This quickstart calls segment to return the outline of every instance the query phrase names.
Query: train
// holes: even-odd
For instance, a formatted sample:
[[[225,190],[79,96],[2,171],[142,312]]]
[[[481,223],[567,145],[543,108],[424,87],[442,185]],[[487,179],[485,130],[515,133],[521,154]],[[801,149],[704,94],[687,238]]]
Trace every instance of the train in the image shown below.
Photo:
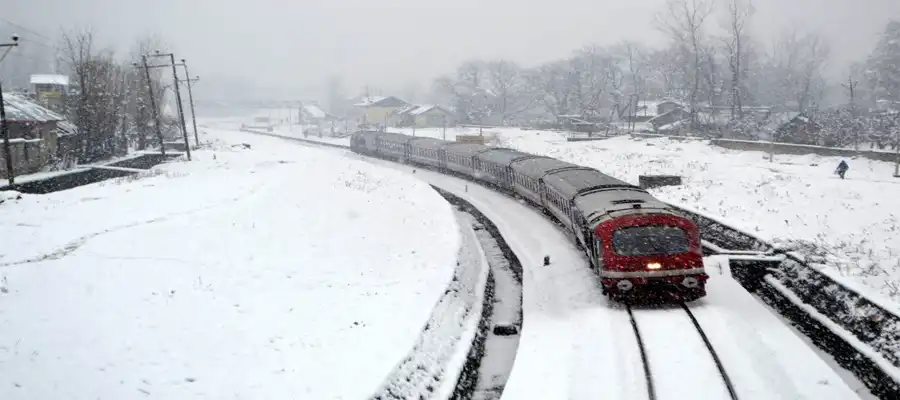
[[[525,201],[556,220],[569,237],[589,259],[591,269],[598,275],[603,294],[615,302],[655,301],[691,302],[705,296],[708,277],[704,267],[699,228],[689,219],[642,188],[607,175],[595,169],[507,148],[413,136],[393,132],[359,131],[351,135],[351,152],[421,166],[476,181]]]

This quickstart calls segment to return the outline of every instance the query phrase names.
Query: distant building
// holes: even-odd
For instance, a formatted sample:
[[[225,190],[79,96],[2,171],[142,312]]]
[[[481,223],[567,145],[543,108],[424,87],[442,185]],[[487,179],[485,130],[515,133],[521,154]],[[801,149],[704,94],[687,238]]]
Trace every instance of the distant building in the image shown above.
[[[417,128],[452,126],[456,124],[456,117],[454,113],[447,109],[437,105],[411,105],[397,111],[393,120],[394,124],[401,126],[413,126]]]
[[[325,111],[319,106],[316,104],[304,104],[300,111],[300,119],[303,123],[316,124],[338,120],[339,118]]]
[[[677,107],[668,109],[668,111],[662,113],[646,121],[648,123],[658,132],[666,131],[677,128],[680,126],[679,122],[690,119],[690,114],[683,108]]]
[[[379,125],[389,123],[391,117],[401,110],[411,105],[393,96],[371,96],[359,98],[352,106],[362,111],[359,122],[362,124],[370,124]]]
[[[680,103],[674,100],[668,99],[649,101],[638,101],[633,110],[634,103],[631,103],[619,108],[619,118],[626,121],[639,122],[646,122],[661,115],[669,113],[677,109],[684,109],[685,107]]]
[[[69,77],[65,75],[45,74],[34,74],[30,78],[31,91],[35,94],[35,98],[38,103],[51,110],[60,113],[64,112],[69,86]]]
[[[37,172],[53,160],[58,157],[61,145],[58,140],[63,137],[73,137],[77,132],[76,128],[65,120],[63,116],[24,97],[11,93],[3,93],[4,103],[10,137],[13,166],[16,175]],[[5,152],[0,151],[0,170],[5,174],[6,169]]]

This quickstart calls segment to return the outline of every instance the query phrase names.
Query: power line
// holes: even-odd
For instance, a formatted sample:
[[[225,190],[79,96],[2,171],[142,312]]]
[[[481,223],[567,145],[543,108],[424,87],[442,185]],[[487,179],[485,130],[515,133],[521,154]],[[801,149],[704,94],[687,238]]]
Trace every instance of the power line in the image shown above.
[[[13,26],[40,37],[44,38],[44,39],[52,41],[50,38],[35,31],[21,25],[13,22],[3,17],[0,17],[0,21],[3,21]]]

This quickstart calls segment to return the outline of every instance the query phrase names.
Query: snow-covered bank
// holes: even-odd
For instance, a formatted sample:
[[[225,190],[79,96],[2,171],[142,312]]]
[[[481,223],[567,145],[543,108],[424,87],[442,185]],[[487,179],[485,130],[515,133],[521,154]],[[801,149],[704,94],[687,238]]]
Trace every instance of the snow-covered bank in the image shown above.
[[[118,179],[47,195],[27,195],[0,203],[0,222],[5,230],[0,265],[0,399],[65,398],[127,398],[153,396],[168,398],[366,398],[379,386],[394,366],[407,355],[452,277],[461,238],[451,207],[428,186],[402,173],[314,149],[285,145],[281,140],[217,130],[204,139],[215,141],[211,149],[194,152],[194,161],[167,164],[142,177]],[[236,143],[249,143],[250,149],[230,146]]]
[[[461,246],[453,278],[443,292],[421,334],[410,352],[394,369],[372,399],[397,399],[428,398],[449,399],[454,392],[476,336],[480,334],[479,328],[484,316],[483,304],[490,301],[491,293],[489,286],[490,270],[483,250],[478,242],[469,217],[457,211],[457,218],[460,223]]]
[[[522,266],[518,258],[503,238],[495,224],[469,202],[447,191],[435,187],[448,201],[463,210],[471,216],[477,237],[486,255],[491,271],[491,279],[488,285],[492,290],[491,303],[485,308],[491,311],[482,322],[480,336],[477,342],[473,344],[457,390],[458,394],[464,386],[471,398],[477,400],[499,399],[514,364],[522,323]]]

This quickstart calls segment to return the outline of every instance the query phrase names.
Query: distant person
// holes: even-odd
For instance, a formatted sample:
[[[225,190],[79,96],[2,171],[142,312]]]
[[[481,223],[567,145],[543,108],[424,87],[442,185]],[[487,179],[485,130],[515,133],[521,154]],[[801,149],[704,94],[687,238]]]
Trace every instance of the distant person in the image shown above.
[[[838,166],[836,172],[839,175],[842,180],[843,178],[844,180],[846,171],[849,169],[849,165],[845,162],[847,161],[842,160]]]

